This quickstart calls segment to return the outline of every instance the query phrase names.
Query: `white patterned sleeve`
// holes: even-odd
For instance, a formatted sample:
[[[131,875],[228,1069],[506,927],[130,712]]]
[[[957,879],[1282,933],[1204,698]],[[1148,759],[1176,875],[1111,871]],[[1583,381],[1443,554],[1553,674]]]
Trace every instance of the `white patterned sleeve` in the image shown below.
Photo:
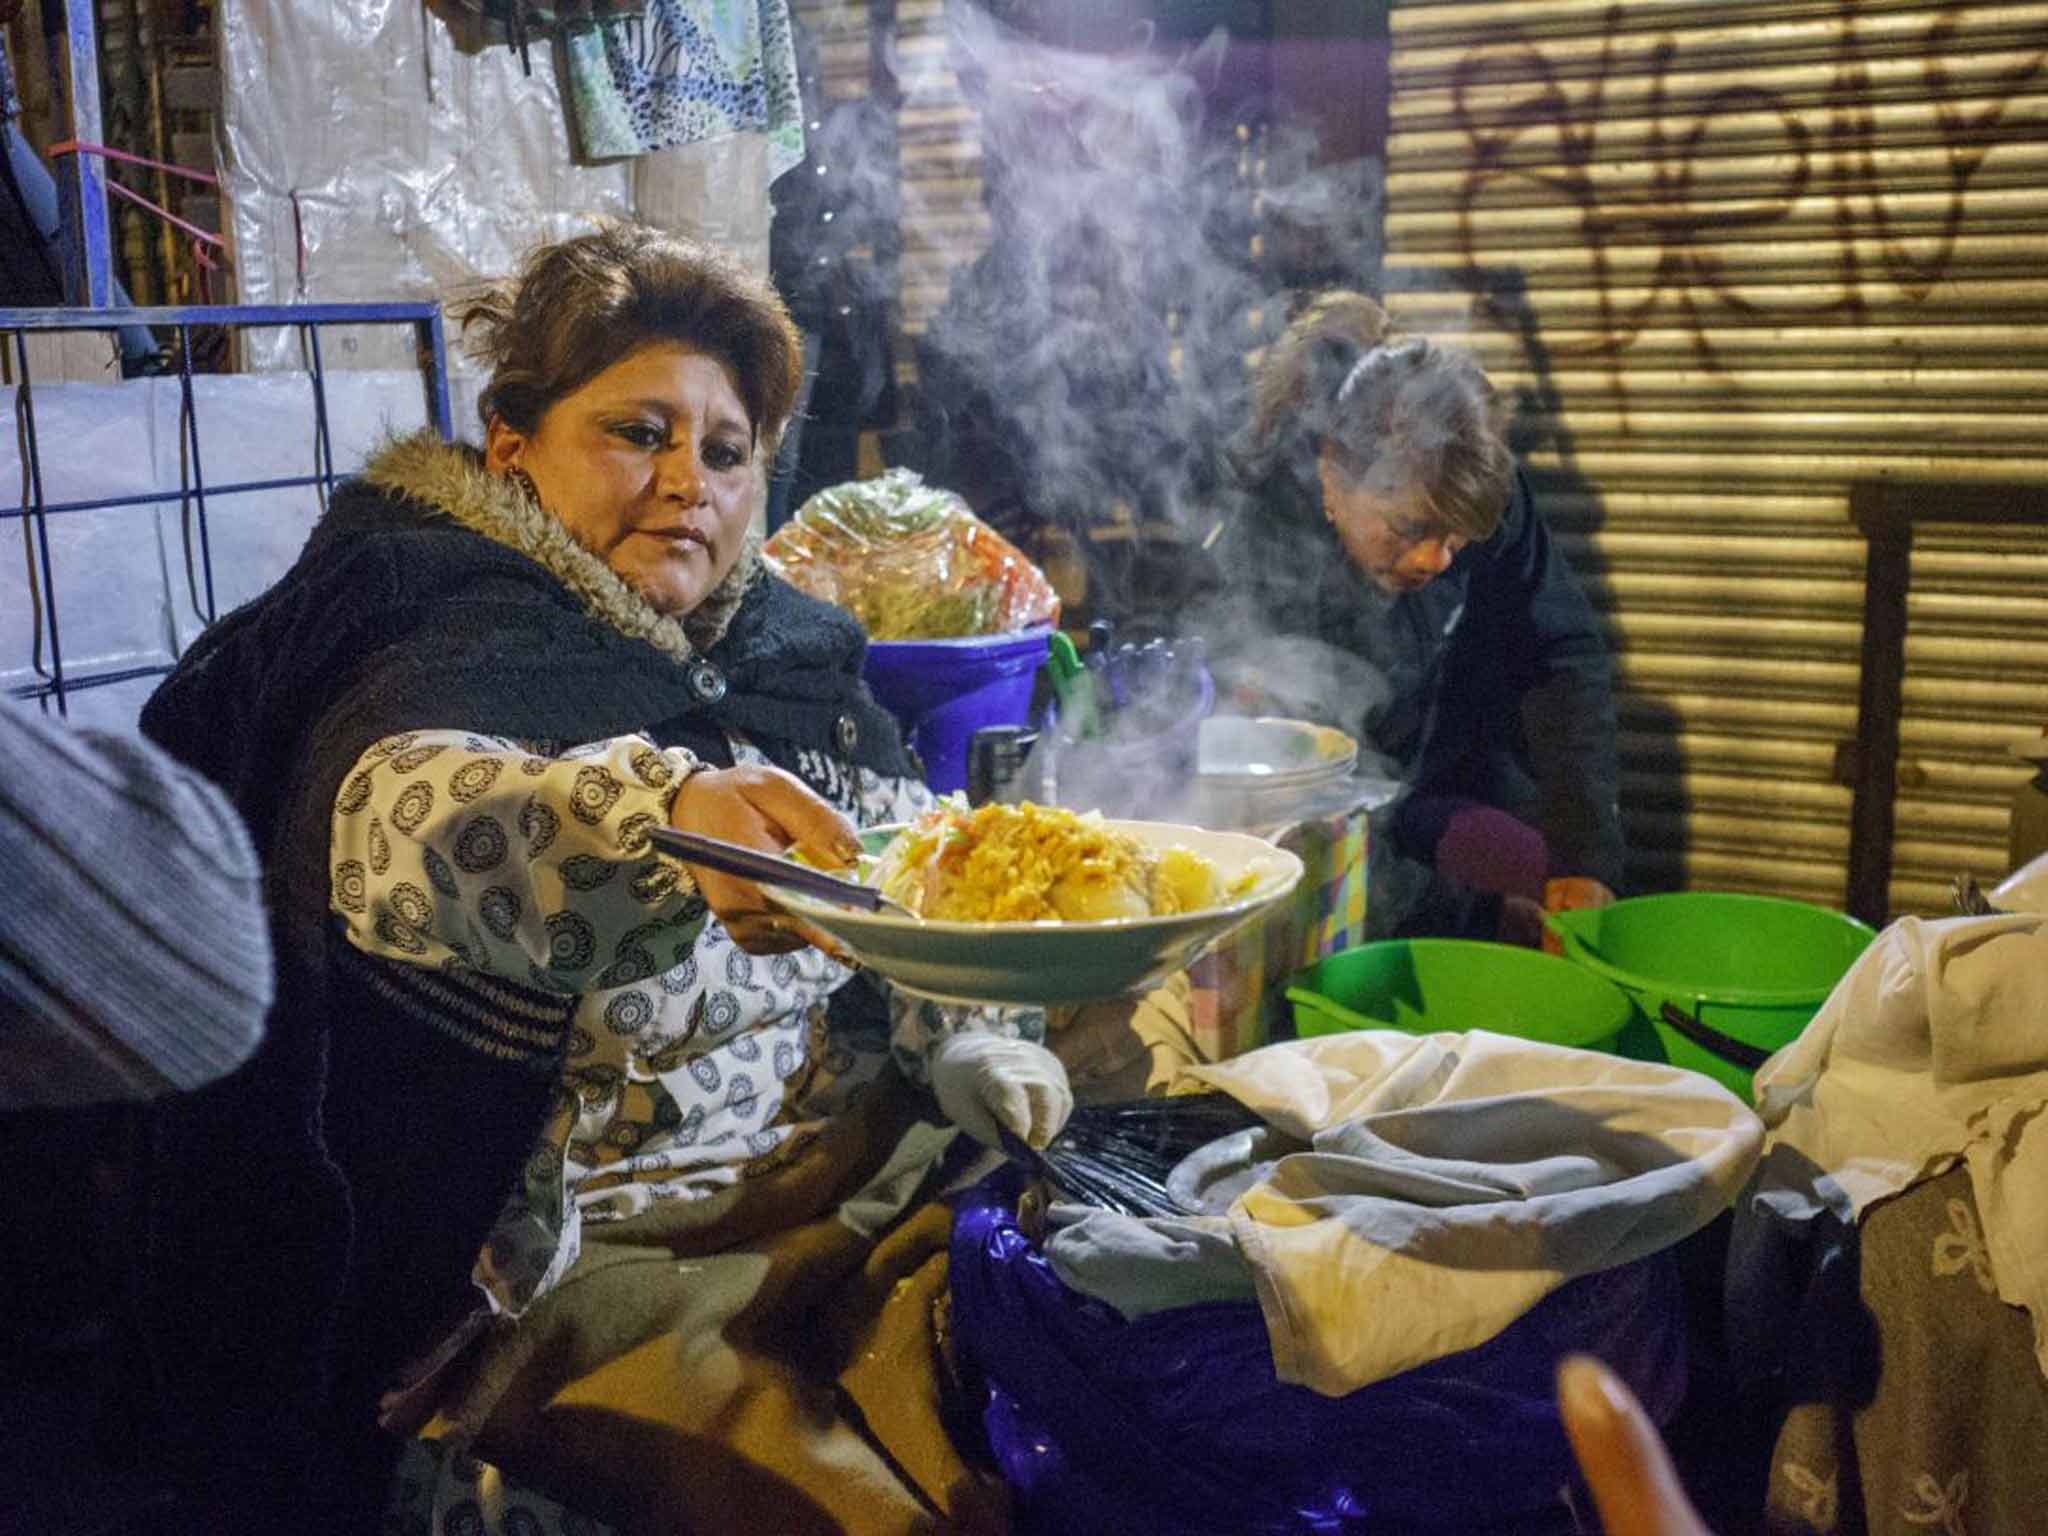
[[[366,953],[419,965],[475,968],[494,976],[558,992],[604,987],[629,970],[635,979],[675,964],[703,926],[705,906],[684,870],[648,851],[647,830],[665,823],[676,788],[702,765],[686,750],[660,749],[640,735],[608,739],[548,757],[513,741],[448,730],[421,730],[383,739],[361,756],[336,798],[331,837],[331,908],[345,920],[350,941]]]

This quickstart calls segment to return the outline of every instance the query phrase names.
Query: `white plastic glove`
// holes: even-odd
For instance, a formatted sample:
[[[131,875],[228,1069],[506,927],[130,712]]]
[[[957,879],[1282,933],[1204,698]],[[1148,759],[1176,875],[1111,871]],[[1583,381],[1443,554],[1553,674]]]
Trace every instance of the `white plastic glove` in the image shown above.
[[[930,1083],[941,1110],[956,1125],[990,1148],[999,1146],[999,1125],[1035,1148],[1043,1148],[1063,1127],[1075,1104],[1064,1066],[1051,1051],[1031,1042],[978,1031],[968,1031],[948,1036],[937,1045],[930,1058]]]

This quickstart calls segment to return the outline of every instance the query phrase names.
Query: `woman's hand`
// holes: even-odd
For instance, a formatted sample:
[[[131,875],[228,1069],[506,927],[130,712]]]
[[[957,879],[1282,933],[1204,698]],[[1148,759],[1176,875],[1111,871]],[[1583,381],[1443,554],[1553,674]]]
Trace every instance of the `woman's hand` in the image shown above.
[[[1557,1375],[1559,1408],[1573,1451],[1594,1499],[1606,1536],[1712,1536],[1689,1502],[1659,1434],[1631,1392],[1607,1367],[1590,1357],[1579,1354],[1565,1359]]]
[[[1064,1066],[1051,1051],[1032,1042],[969,1030],[951,1036],[940,1043],[931,1059],[931,1085],[941,1111],[956,1125],[991,1149],[1001,1147],[1000,1126],[1035,1148],[1043,1148],[1061,1131],[1075,1104]]]
[[[686,779],[670,804],[670,822],[677,828],[779,854],[794,847],[825,868],[840,868],[853,863],[861,848],[852,823],[792,775],[774,767],[743,765],[728,769],[698,771]],[[843,951],[828,937],[777,908],[758,884],[690,865],[700,893],[741,948],[756,954],[781,953],[811,945],[838,956]]]

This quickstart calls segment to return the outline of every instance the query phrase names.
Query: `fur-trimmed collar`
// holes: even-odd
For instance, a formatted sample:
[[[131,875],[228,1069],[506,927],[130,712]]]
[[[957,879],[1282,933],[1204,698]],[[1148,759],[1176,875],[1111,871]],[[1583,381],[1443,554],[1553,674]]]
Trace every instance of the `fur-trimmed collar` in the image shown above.
[[[360,476],[367,485],[399,497],[522,554],[546,568],[598,618],[627,636],[642,640],[680,661],[710,647],[724,634],[746,594],[761,574],[758,539],[750,534],[737,562],[717,588],[681,620],[660,614],[594,554],[576,542],[560,521],[532,500],[516,482],[486,471],[480,453],[464,444],[450,444],[428,429],[391,439],[371,454]]]

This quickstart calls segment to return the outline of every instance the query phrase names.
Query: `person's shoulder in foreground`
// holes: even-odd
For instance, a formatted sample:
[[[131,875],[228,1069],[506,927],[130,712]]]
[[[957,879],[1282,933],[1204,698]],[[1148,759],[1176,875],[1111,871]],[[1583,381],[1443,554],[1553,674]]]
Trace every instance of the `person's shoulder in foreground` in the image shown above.
[[[27,708],[0,704],[0,863],[9,886],[0,908],[0,1111],[150,1097],[195,1088],[234,1070],[256,1050],[272,995],[272,960],[259,865],[240,821],[219,790],[135,735],[78,728]]]

